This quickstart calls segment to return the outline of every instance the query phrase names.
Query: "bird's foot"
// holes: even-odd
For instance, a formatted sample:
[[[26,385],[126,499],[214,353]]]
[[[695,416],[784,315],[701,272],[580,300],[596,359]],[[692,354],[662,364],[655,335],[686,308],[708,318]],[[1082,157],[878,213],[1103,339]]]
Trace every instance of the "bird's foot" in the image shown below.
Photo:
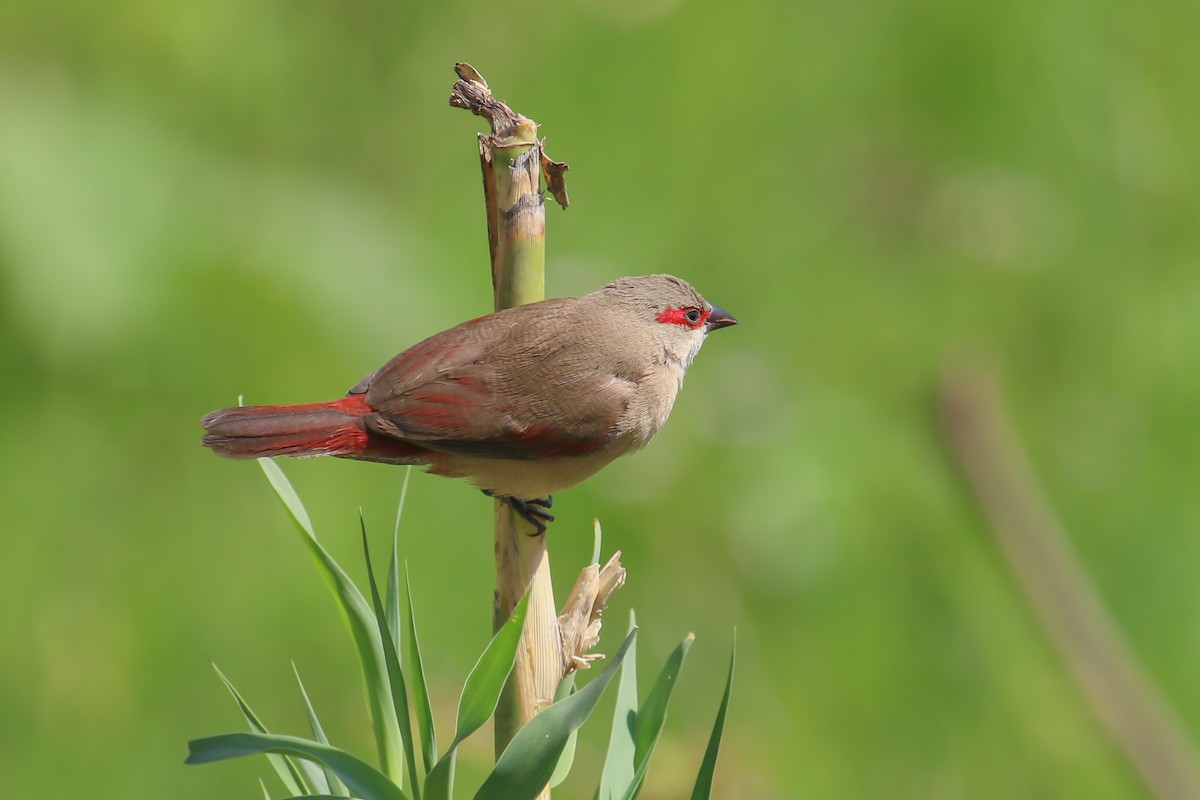
[[[534,526],[536,531],[533,535],[542,535],[547,531],[546,522],[553,522],[555,518],[547,509],[551,508],[553,504],[552,495],[544,498],[535,498],[527,501],[514,497],[501,496],[499,498],[508,504],[522,518]],[[482,490],[484,494],[493,497],[498,497],[488,490]]]
[[[555,517],[546,510],[552,506],[552,497],[538,498],[527,501],[513,497],[509,497],[504,500],[524,519],[529,522],[537,529],[535,535],[543,535],[547,529],[546,523],[554,521]]]

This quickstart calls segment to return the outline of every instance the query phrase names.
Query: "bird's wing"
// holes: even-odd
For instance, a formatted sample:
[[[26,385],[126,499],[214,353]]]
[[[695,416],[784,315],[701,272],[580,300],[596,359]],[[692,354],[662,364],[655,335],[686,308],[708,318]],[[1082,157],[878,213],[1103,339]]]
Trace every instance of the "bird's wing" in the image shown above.
[[[545,307],[538,310],[538,325],[529,326],[520,309],[467,322],[436,335],[400,354],[353,388],[351,394],[363,394],[373,412],[362,419],[370,431],[447,453],[502,459],[524,459],[584,455],[603,447],[617,433],[637,381],[595,368],[594,353],[584,353],[574,337],[565,336]]]

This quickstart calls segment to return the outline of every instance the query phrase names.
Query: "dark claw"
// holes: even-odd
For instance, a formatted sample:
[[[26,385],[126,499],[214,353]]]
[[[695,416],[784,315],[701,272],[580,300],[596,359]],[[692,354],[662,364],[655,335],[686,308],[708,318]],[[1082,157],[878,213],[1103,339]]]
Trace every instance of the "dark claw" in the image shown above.
[[[541,535],[545,533],[547,528],[545,523],[554,521],[554,516],[544,509],[550,504],[540,499],[526,501],[513,497],[503,498],[522,518],[534,525],[537,530],[536,535]]]
[[[545,498],[535,498],[528,501],[513,497],[499,497],[516,511],[518,515],[536,528],[536,533],[530,535],[541,535],[545,533],[547,528],[545,523],[554,521],[555,517],[546,510],[553,506],[553,499],[550,495]],[[485,495],[496,497],[493,493],[487,490],[482,490]]]

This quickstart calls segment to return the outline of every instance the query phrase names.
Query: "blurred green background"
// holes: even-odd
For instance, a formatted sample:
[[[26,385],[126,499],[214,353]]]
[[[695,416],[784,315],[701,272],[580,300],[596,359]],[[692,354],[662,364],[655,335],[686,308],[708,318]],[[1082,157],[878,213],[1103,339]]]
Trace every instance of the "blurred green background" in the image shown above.
[[[582,294],[617,276],[667,270],[685,277],[744,323],[712,339],[693,367],[669,426],[649,449],[559,497],[551,544],[560,592],[590,555],[593,515],[624,554],[631,580],[610,608],[603,649],[613,647],[630,606],[638,609],[645,682],[687,630],[697,634],[645,797],[678,798],[690,787],[716,707],[734,625],[741,659],[717,789],[722,798],[1141,798],[1145,790],[1104,735],[1026,605],[941,445],[930,410],[937,373],[949,359],[983,356],[998,366],[1024,440],[1081,556],[1145,667],[1193,732],[1200,726],[1200,511],[1195,488],[1200,469],[1200,232],[1197,227],[1200,5],[1182,0],[1133,5],[1082,0],[725,3],[714,0],[596,0],[518,5],[330,0],[174,3],[7,0],[0,10],[0,793],[7,797],[257,798],[264,760],[184,768],[185,740],[241,727],[206,658],[215,659],[277,732],[305,731],[288,661],[295,660],[334,741],[370,756],[358,676],[342,624],[257,466],[220,460],[199,448],[199,416],[223,404],[330,400],[409,343],[490,308],[487,257],[473,118],[446,105],[455,60],[470,60],[514,107],[541,122],[551,156],[569,162],[570,210],[549,209],[548,294]],[[492,578],[490,504],[464,484],[414,474],[402,532],[442,725],[449,725],[458,686],[489,635]],[[333,554],[360,576],[356,512],[361,507],[382,552],[403,472],[334,459],[284,464]],[[585,735],[579,776],[555,797],[588,797],[608,722]],[[465,755],[465,781],[487,766],[485,735]]]

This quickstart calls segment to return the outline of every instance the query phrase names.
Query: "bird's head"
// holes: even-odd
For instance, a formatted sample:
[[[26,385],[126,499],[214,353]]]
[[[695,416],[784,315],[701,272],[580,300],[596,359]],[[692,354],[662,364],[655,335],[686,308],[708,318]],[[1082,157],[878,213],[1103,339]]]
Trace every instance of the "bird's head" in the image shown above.
[[[707,302],[690,284],[675,276],[660,274],[654,275],[622,278],[609,283],[597,292],[616,302],[634,318],[630,322],[650,335],[656,343],[661,344],[666,358],[683,369],[689,366],[709,332],[736,324],[736,320],[724,310]]]

